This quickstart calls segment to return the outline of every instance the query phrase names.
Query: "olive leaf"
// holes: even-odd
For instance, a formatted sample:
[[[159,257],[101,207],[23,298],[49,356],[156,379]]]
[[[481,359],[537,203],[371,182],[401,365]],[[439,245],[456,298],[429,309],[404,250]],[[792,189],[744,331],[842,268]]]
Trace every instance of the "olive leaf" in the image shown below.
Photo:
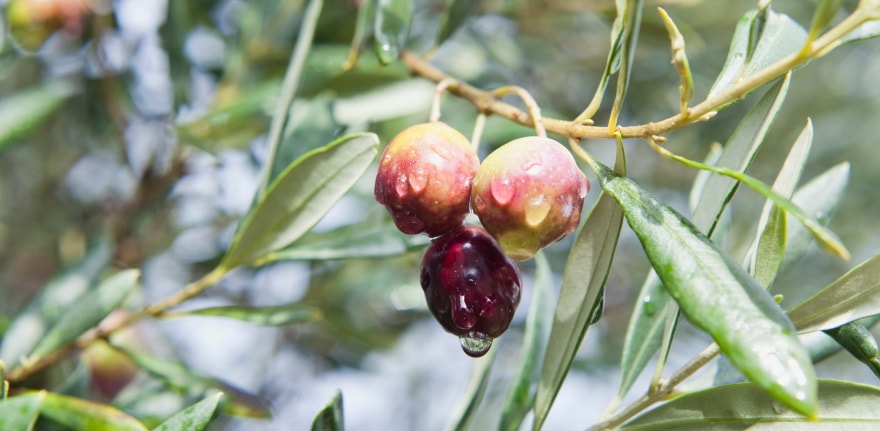
[[[296,240],[313,227],[362,175],[378,152],[378,136],[370,133],[348,135],[308,153],[293,163],[272,183],[263,199],[257,202],[238,229],[229,250],[221,262],[221,267],[229,268],[252,263],[271,252],[282,248]]]
[[[311,431],[344,431],[343,400],[341,392],[336,390],[330,402],[319,411],[312,422]]]
[[[536,388],[535,382],[539,376],[541,359],[549,335],[550,317],[552,317],[551,300],[553,285],[552,271],[544,253],[539,251],[535,256],[536,269],[535,273],[534,292],[526,323],[519,363],[519,367],[505,401],[500,420],[499,430],[517,431],[528,412],[535,403]]]
[[[66,99],[72,95],[73,91],[69,85],[59,81],[55,81],[39,85],[19,91],[11,95],[4,97],[0,105],[0,151],[10,143],[32,131],[60,107]]]
[[[39,415],[41,405],[46,396],[46,391],[40,391],[15,396],[0,400],[0,429],[5,430],[12,430],[31,431]]]
[[[413,11],[413,6],[411,0],[378,0],[374,25],[375,48],[378,58],[384,65],[396,61],[401,51],[405,47],[409,32]]]
[[[147,429],[141,422],[125,413],[111,406],[98,403],[91,401],[50,392],[46,392],[40,408],[41,416],[63,425],[68,429],[83,431],[99,430],[116,431],[146,431]]]
[[[857,266],[818,292],[794,307],[787,313],[799,331],[806,332],[833,328],[860,318],[880,313],[880,253]]]
[[[818,386],[821,396],[818,401],[818,409],[822,414],[816,418],[804,418],[783,409],[755,384],[747,383],[725,385],[683,395],[626,423],[621,429],[626,431],[671,430],[683,431],[724,430],[777,431],[801,429],[832,431],[843,429],[852,430],[870,430],[880,428],[880,411],[875,407],[880,393],[880,389],[872,386],[833,380],[820,380]]]
[[[165,313],[160,317],[201,316],[215,316],[233,319],[261,325],[274,326],[280,326],[313,321],[319,319],[322,315],[321,310],[310,306],[298,303],[284,305],[259,307],[237,306],[224,306],[169,313]]]
[[[742,373],[788,407],[806,416],[814,416],[816,412],[816,378],[809,356],[795,334],[794,326],[769,293],[740,267],[722,252],[690,222],[671,208],[655,199],[628,178],[619,175],[591,158],[588,162],[596,173],[604,190],[620,204],[629,225],[639,238],[650,261],[670,296],[674,298],[689,321],[712,337],[723,352]]]
[[[458,28],[480,7],[482,0],[446,0],[446,6],[436,40],[436,45],[440,45],[453,35]]]
[[[174,431],[178,430],[197,431],[203,430],[211,420],[218,404],[223,395],[222,391],[209,396],[195,404],[186,408],[168,419],[158,426],[152,429],[155,431]]]
[[[598,307],[602,305],[604,288],[619,238],[623,216],[621,209],[611,196],[603,193],[585,221],[571,247],[563,274],[563,278],[540,375],[534,408],[535,418],[533,429],[540,429],[559,391],[591,323],[600,312]],[[622,144],[619,140],[615,168],[618,172],[625,173],[626,165]]]
[[[458,405],[452,415],[450,430],[459,431],[468,430],[471,421],[477,412],[485,394],[489,383],[489,378],[496,353],[498,349],[494,348],[489,350],[485,355],[474,360],[470,378],[464,396],[462,396]]]
[[[626,332],[621,361],[621,370],[618,397],[624,397],[647,364],[660,348],[663,338],[672,338],[664,335],[670,308],[677,307],[652,269],[642,286]],[[748,169],[776,117],[789,88],[789,76],[774,85],[751,109],[725,144],[720,154],[710,154],[706,163],[743,171]],[[711,238],[715,236],[723,210],[740,183],[730,178],[701,171],[696,180],[691,195],[691,205],[693,209],[692,223]]]

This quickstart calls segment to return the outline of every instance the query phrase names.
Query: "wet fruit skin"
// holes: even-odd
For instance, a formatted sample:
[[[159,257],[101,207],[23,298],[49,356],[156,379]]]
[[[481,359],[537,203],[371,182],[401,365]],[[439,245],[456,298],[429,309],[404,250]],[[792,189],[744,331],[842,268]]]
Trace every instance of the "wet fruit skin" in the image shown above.
[[[505,253],[515,260],[524,260],[533,256],[537,251],[576,229],[579,223],[584,198],[589,190],[589,182],[567,149],[552,139],[534,136],[516,139],[498,148],[485,158],[474,179],[471,198],[474,211],[487,231],[497,240]]]
[[[492,339],[501,335],[509,326],[521,297],[522,279],[516,264],[503,253],[493,238],[482,228],[475,226],[464,226],[433,240],[426,251],[421,268],[421,284],[431,313],[447,331],[460,337],[466,353],[472,356],[481,356],[488,351]],[[483,348],[467,348],[466,341],[483,341]]]
[[[479,164],[477,155],[467,138],[443,122],[430,122],[409,127],[393,138],[386,148],[380,160],[374,191],[376,200],[388,210],[399,230],[407,234],[427,233],[431,237],[439,236],[461,225],[469,210],[471,185]]]

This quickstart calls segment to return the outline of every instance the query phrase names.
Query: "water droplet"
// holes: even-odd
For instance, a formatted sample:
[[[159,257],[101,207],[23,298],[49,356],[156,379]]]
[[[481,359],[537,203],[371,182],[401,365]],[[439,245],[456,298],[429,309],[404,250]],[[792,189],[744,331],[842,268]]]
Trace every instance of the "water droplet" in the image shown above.
[[[435,153],[442,158],[447,161],[451,161],[454,159],[454,155],[450,152],[449,148],[445,144],[436,142],[430,144],[430,149]]]
[[[649,295],[646,295],[643,299],[643,306],[645,313],[649,316],[653,316],[655,312],[655,304],[652,299]]]
[[[787,412],[787,410],[784,406],[779,403],[775,401],[771,401],[770,406],[774,414],[779,415],[783,414],[783,413]]]
[[[474,311],[467,302],[465,295],[458,295],[457,301],[453,296],[451,307],[451,315],[453,323],[459,328],[466,330],[472,329],[476,322],[476,317]]]
[[[419,193],[424,190],[426,186],[428,181],[429,175],[427,171],[424,167],[419,166],[410,174],[409,179],[409,183],[411,187],[414,192]]]
[[[408,183],[406,174],[399,174],[399,175],[395,184],[395,190],[398,198],[405,198],[408,194]]]
[[[492,337],[482,333],[473,331],[468,334],[460,337],[461,346],[464,352],[468,355],[475,358],[485,355],[491,347],[493,341]]]
[[[534,159],[530,159],[522,162],[521,168],[524,172],[531,176],[536,176],[540,175],[543,169],[541,164],[539,160]]]
[[[494,179],[490,184],[490,190],[495,203],[502,206],[508,205],[512,200],[515,193],[514,187],[507,178]]]
[[[588,180],[585,177],[581,176],[578,186],[578,195],[580,198],[584,198],[587,194],[588,193],[590,188]]]
[[[551,203],[541,196],[531,199],[525,207],[525,219],[527,224],[533,227],[537,226],[547,218],[551,208]]]
[[[485,210],[486,210],[487,204],[485,200],[482,196],[477,195],[474,199],[474,208],[477,212],[481,212]]]

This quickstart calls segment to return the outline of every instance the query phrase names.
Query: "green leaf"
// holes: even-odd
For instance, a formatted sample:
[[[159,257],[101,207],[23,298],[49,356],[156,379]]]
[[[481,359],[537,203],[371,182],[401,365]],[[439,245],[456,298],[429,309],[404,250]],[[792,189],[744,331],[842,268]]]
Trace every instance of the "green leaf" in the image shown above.
[[[766,431],[800,430],[833,431],[844,429],[849,430],[872,430],[880,427],[880,411],[876,407],[880,389],[872,386],[833,380],[820,380],[819,389],[818,417],[811,419],[796,415],[784,409],[754,384],[746,383],[721,386],[684,395],[644,414],[625,424],[621,429],[628,431],[671,430],[683,431],[694,430],[735,430]]]
[[[756,237],[746,257],[747,265],[751,273],[761,285],[769,288],[775,278],[785,252],[787,236],[787,220],[786,213],[780,210],[769,198],[764,206],[759,220]],[[792,146],[787,157],[774,182],[772,189],[784,197],[791,198],[799,181],[811,149],[813,134],[812,124],[809,120],[806,125]]]
[[[768,8],[763,13],[752,11],[746,13],[738,23],[725,66],[710,90],[708,99],[725,90],[741,79],[751,76],[787,56],[797,52],[803,47],[807,39],[807,32],[798,24],[785,14],[777,13]],[[752,45],[756,30],[758,34],[757,41]]]
[[[824,30],[841,8],[842,0],[820,0],[812,18],[808,36],[811,41]]]
[[[799,188],[792,198],[793,203],[820,223],[827,224],[831,216],[840,204],[845,190],[848,184],[850,166],[848,162],[843,162],[833,167]],[[794,223],[790,219],[788,225],[786,242],[787,246],[786,253],[780,266],[781,269],[790,268],[798,259],[804,255],[813,240],[813,236],[802,223]],[[791,219],[791,215],[786,216]]]
[[[357,4],[358,11],[356,20],[354,33],[348,55],[345,62],[342,67],[345,70],[350,70],[357,64],[365,40],[372,35],[373,19],[375,16],[375,10],[376,0],[364,0]]]
[[[341,392],[338,389],[334,394],[330,402],[318,412],[313,421],[311,428],[312,431],[344,431],[343,400]]]
[[[124,354],[142,369],[154,377],[164,382],[167,386],[184,393],[204,393],[211,389],[215,389],[223,392],[225,396],[221,405],[222,411],[228,414],[256,418],[267,418],[271,416],[268,403],[260,397],[233,386],[219,379],[201,375],[189,369],[181,363],[159,359],[144,353],[118,345],[113,345],[114,348]]]
[[[310,0],[303,14],[303,18],[295,47],[285,74],[277,103],[275,107],[268,137],[268,153],[266,161],[261,177],[261,181],[255,197],[256,202],[263,200],[268,188],[273,183],[276,166],[275,159],[278,153],[286,120],[294,100],[311,46],[314,35],[323,5],[323,0]]]
[[[28,393],[0,400],[0,429],[4,430],[27,431],[32,430],[40,411],[40,407],[46,396],[46,391]]]
[[[613,101],[608,122],[609,126],[609,130],[613,130],[617,125],[617,120],[621,111],[629,83],[639,32],[641,21],[641,15],[643,4],[643,0],[625,0],[623,37],[620,58],[620,69],[617,78],[617,83],[614,102]],[[619,9],[621,0],[616,0]]]
[[[452,416],[452,421],[449,429],[455,431],[464,431],[469,429],[469,425],[475,414],[479,411],[479,407],[486,392],[489,382],[489,377],[494,359],[494,357],[498,349],[494,348],[489,350],[483,357],[475,359],[470,378],[467,388]]]
[[[628,178],[620,176],[595,160],[588,161],[596,173],[604,190],[618,201],[630,226],[639,238],[651,263],[669,294],[674,298],[690,322],[710,335],[722,351],[741,372],[784,404],[804,415],[813,416],[816,412],[816,379],[808,354],[798,340],[792,324],[770,294],[733,261],[717,249],[715,245],[690,222],[671,208],[655,199]]]
[[[619,238],[623,215],[620,207],[610,195],[602,194],[578,233],[570,250],[564,271],[558,300],[543,362],[535,401],[533,429],[540,429],[559,391],[591,323],[600,311],[598,307],[602,302],[604,288]],[[626,172],[622,143],[618,143],[618,150],[615,168],[618,172]]]
[[[322,316],[321,310],[310,306],[298,303],[287,304],[288,305],[260,307],[234,306],[227,306],[207,308],[173,313],[167,313],[162,317],[173,317],[194,315],[199,316],[213,316],[229,318],[262,325],[273,326],[278,326],[315,321]]]
[[[856,322],[850,322],[841,326],[823,331],[833,338],[839,344],[843,347],[855,358],[869,367],[876,377],[880,377],[880,358],[877,357],[880,352],[877,341],[873,335],[867,328]]]
[[[727,56],[721,71],[709,91],[707,99],[711,98],[727,88],[733,85],[740,76],[742,72],[753,48],[752,43],[752,31],[758,17],[758,10],[750,10],[743,15],[738,21],[732,38]]]
[[[375,45],[378,58],[384,64],[388,64],[397,60],[401,50],[405,48],[413,12],[411,0],[378,0],[374,29]]]
[[[621,362],[621,376],[618,393],[619,398],[624,397],[652,357],[660,349],[670,310],[677,306],[652,269],[648,274],[640,292],[626,332]],[[788,89],[789,78],[786,77],[771,88],[746,115],[724,146],[723,152],[719,155],[711,154],[707,157],[707,163],[738,170],[743,172],[747,170],[761,145],[782,104]],[[716,175],[701,176],[706,171],[700,171],[691,194],[691,205],[694,209],[692,219],[695,226],[710,237],[715,235],[723,211],[736,189],[739,183],[727,177]]]
[[[272,160],[272,168],[268,183],[273,181],[292,163],[309,152],[321,147],[335,138],[340,127],[335,121],[333,114],[333,103],[329,97],[321,97],[312,100],[300,99],[292,103],[284,129],[283,135]]]
[[[441,20],[440,29],[437,35],[436,45],[440,45],[453,35],[458,28],[480,7],[482,0],[446,0],[446,6],[443,16]]]
[[[400,255],[410,251],[421,249],[429,243],[429,239],[423,236],[417,236],[402,234],[392,223],[385,223],[378,225],[366,223],[356,223],[324,232],[309,232],[289,246],[266,256],[265,263],[286,260],[325,260],[359,258],[380,258]]]
[[[104,281],[96,288],[86,293],[73,302],[57,322],[45,333],[29,356],[32,360],[40,358],[66,344],[74,340],[85,332],[99,323],[108,315],[122,304],[128,296],[138,285],[139,270],[129,269],[120,272]]]
[[[807,39],[807,32],[795,21],[785,14],[777,13],[770,8],[766,9],[765,22],[753,53],[744,69],[742,77],[748,77],[760,71],[785,57],[801,50]]]
[[[550,265],[543,253],[539,252],[535,256],[536,269],[533,295],[527,319],[519,361],[519,367],[505,401],[500,420],[499,430],[505,430],[514,431],[518,430],[526,415],[532,408],[535,401],[536,387],[535,383],[539,376],[539,364],[549,335],[550,319],[552,313],[550,296],[554,285]]]
[[[41,406],[40,414],[72,430],[81,431],[146,431],[147,429],[141,422],[114,407],[86,400],[48,392]]]
[[[68,85],[60,82],[49,82],[5,96],[0,103],[0,151],[2,151],[6,146],[29,133],[50,117],[72,93]]]
[[[213,416],[219,401],[224,396],[221,391],[207,397],[201,401],[183,410],[171,417],[161,424],[153,429],[153,431],[175,431],[179,430],[196,431],[200,431],[204,429],[211,420]]]
[[[251,263],[271,252],[287,246],[313,227],[362,175],[377,154],[378,138],[375,134],[365,133],[345,136],[323,147],[310,152],[293,163],[272,183],[264,198],[255,205],[240,226],[229,250],[221,263],[221,267],[230,268]]]
[[[53,326],[75,300],[86,292],[96,280],[98,275],[109,263],[112,253],[109,242],[101,240],[96,246],[90,249],[82,261],[51,280],[39,290],[38,294],[17,314],[4,335],[0,349],[0,358],[9,368],[17,365],[21,359],[31,352],[49,328]]]
[[[791,309],[788,313],[790,318],[800,332],[806,332],[833,328],[858,319],[864,317],[880,313],[880,253],[857,266],[812,296]]]

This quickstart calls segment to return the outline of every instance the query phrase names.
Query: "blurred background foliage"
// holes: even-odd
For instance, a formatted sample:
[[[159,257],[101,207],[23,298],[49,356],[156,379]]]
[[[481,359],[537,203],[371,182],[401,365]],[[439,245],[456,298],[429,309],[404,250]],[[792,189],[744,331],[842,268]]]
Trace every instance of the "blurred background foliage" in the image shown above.
[[[0,50],[0,124],[11,131],[0,139],[0,331],[50,279],[88,257],[97,262],[93,277],[112,268],[141,268],[143,287],[129,302],[137,306],[170,294],[215,265],[231,239],[235,224],[250,206],[266,151],[266,132],[302,19],[305,2],[293,0],[51,0],[6,0],[5,33]],[[321,309],[320,320],[277,329],[209,317],[186,317],[139,324],[113,341],[181,362],[202,375],[220,379],[271,404],[274,418],[255,421],[225,416],[215,429],[302,429],[338,387],[345,395],[346,421],[352,429],[441,429],[464,392],[471,363],[426,312],[417,277],[421,242],[409,254],[378,260],[294,260],[238,271],[186,307],[240,304],[269,305],[297,302]],[[408,46],[448,73],[485,89],[515,83],[533,93],[546,116],[572,119],[587,105],[605,65],[614,2],[597,0],[483,1],[461,28],[439,47],[434,44],[446,3],[441,0],[417,0]],[[844,160],[853,164],[849,189],[831,225],[851,250],[856,264],[877,252],[880,229],[876,184],[880,184],[880,84],[880,45],[874,40],[845,46],[795,72],[787,101],[751,173],[770,182],[808,116],[815,125],[815,146],[805,174],[806,179]],[[345,133],[367,130],[378,133],[384,143],[404,127],[426,120],[434,85],[409,75],[401,64],[380,65],[368,42],[354,69],[345,70],[360,1],[327,0],[283,139],[286,161]],[[641,124],[665,118],[678,112],[678,77],[669,62],[668,37],[655,7],[662,4],[683,31],[695,83],[695,101],[704,98],[722,65],[737,18],[756,5],[754,1],[646,1],[632,79],[620,124]],[[586,341],[547,424],[548,429],[580,429],[597,418],[614,392],[616,366],[626,324],[648,264],[634,236],[625,229],[608,284],[604,319]],[[113,403],[142,418],[164,418],[192,400],[162,398],[161,382],[130,366],[128,360],[98,346],[41,374],[38,385]],[[694,172],[659,157],[641,141],[627,142],[630,175],[644,187],[683,211]],[[712,142],[724,142],[756,97],[752,97],[705,122],[669,134],[669,149],[701,160]],[[321,232],[359,223],[360,227],[388,225],[388,216],[373,200],[371,170],[316,228]],[[816,250],[775,283],[792,304],[844,273],[848,265]],[[764,199],[749,190],[740,190],[729,212],[733,224],[725,243],[735,258],[744,255]],[[499,361],[492,380],[501,381],[513,371],[529,290],[510,333],[498,341]],[[442,119],[469,136],[477,113],[467,102],[446,96]],[[530,130],[498,118],[488,119],[481,154]],[[871,373],[844,353],[819,367],[827,375],[871,382]],[[807,26],[816,2],[780,0],[772,5]],[[687,330],[669,362],[681,362],[706,342],[703,336]],[[564,265],[570,238],[547,249],[551,265],[557,273]],[[587,144],[593,153],[609,159],[614,144],[599,140]],[[594,121],[604,124],[611,97]],[[505,396],[488,392],[489,407]],[[530,278],[534,263],[526,261],[521,268]],[[473,425],[493,423],[488,413]]]

